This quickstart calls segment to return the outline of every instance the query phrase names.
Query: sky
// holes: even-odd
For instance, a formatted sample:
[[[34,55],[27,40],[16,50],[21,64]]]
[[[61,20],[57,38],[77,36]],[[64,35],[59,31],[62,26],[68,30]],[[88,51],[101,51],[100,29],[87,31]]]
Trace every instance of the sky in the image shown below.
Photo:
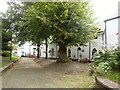
[[[91,4],[93,5],[93,8],[92,8],[94,12],[94,17],[98,19],[97,20],[98,22],[102,22],[102,21],[107,19],[113,17],[117,16],[118,8],[118,3],[120,0],[91,0]],[[8,8],[6,1],[9,1],[7,0],[1,1],[3,0],[1,0],[0,3],[0,12],[5,12]]]
[[[0,12],[5,12],[8,8],[7,3],[3,1],[0,1]]]
[[[97,19],[98,17],[98,21],[102,21],[108,19],[112,17],[116,17],[118,14],[118,3],[120,0],[91,0],[93,5],[94,15]]]

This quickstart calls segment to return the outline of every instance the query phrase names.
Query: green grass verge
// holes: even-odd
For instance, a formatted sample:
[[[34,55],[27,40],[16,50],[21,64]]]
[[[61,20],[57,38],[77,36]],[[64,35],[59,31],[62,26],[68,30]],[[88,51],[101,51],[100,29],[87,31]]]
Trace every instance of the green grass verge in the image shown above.
[[[11,62],[3,62],[1,63],[0,64],[0,68],[5,66],[6,65],[10,63]]]
[[[90,76],[86,73],[82,73],[78,75],[66,75],[61,78],[61,79],[68,87],[73,88],[94,88],[95,86],[95,82],[94,77]]]
[[[11,60],[16,60],[19,56],[13,56],[12,55]],[[10,60],[10,57],[2,57],[2,60]]]
[[[5,66],[6,65],[10,63],[9,60],[10,62],[10,58],[11,57],[2,57],[2,62],[0,64],[0,68]],[[19,56],[12,56],[12,58],[11,59],[14,60],[18,59]]]
[[[120,84],[120,72],[114,71],[112,71],[110,72],[106,74],[105,73],[105,77],[119,84]]]

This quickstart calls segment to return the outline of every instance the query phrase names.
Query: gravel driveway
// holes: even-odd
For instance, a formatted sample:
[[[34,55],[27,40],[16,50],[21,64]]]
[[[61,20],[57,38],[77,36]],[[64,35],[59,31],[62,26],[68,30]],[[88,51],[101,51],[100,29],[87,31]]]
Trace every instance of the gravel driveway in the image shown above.
[[[3,74],[2,79],[2,87],[5,88],[69,88],[70,86],[66,84],[67,83],[63,80],[67,79],[65,77],[72,75],[72,76],[81,74],[88,74],[88,72],[90,68],[89,64],[81,63],[77,62],[62,64],[64,63],[56,63],[56,61],[54,60],[45,59],[39,60],[33,61],[33,59],[29,58],[21,58],[23,59],[19,62],[8,71],[7,72]],[[89,82],[92,83],[92,88],[94,85],[94,80],[91,76]],[[77,82],[82,82],[78,80]],[[81,75],[79,78],[81,77],[82,79]],[[87,76],[88,78],[90,77],[88,76]],[[36,63],[37,62],[39,63]]]

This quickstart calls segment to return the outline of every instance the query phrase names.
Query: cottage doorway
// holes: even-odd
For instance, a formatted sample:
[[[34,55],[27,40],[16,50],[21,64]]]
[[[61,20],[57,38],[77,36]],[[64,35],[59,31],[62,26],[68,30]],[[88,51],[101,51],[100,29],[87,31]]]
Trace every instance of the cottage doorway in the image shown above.
[[[81,58],[81,49],[82,48],[78,47],[77,52],[78,56],[77,54],[78,60],[79,62]]]
[[[71,49],[68,49],[68,57],[71,57]]]
[[[92,58],[97,51],[97,49],[95,47],[92,51]]]

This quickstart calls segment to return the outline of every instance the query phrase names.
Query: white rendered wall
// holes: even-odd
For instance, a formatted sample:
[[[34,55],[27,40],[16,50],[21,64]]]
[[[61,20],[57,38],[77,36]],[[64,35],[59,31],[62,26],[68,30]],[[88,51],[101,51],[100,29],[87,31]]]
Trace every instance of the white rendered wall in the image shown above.
[[[118,34],[119,32],[118,39],[118,45],[120,48],[120,17],[118,20]],[[118,16],[120,16],[120,2],[119,0],[118,7]]]
[[[25,52],[26,54],[26,55],[30,53],[33,55],[33,48],[36,48],[36,51],[37,49],[37,46],[32,45],[30,46],[29,42],[27,42],[19,48],[18,51],[17,50],[19,56],[23,55],[22,54],[23,51],[25,56]],[[100,34],[97,39],[91,41],[91,50],[90,55],[91,53],[90,57],[92,58],[92,50],[95,48],[98,50],[102,49],[101,42],[102,44],[102,37]],[[73,59],[77,59],[81,56],[79,55],[78,54],[78,47],[76,46],[70,46],[72,47],[67,47],[67,57],[68,55],[68,49],[71,49],[71,58]],[[47,51],[48,55],[48,58],[51,58],[51,56],[49,52],[51,49],[52,48],[54,48],[54,54],[53,58],[58,58],[58,54],[59,46],[56,46],[56,44],[48,44],[48,53]],[[80,52],[82,55],[82,59],[86,58],[89,59],[89,43],[87,43],[87,46],[80,46],[81,49]],[[46,45],[44,44],[43,43],[40,47],[40,52],[41,56],[39,57],[46,57],[46,52],[45,54],[46,50]],[[37,51],[36,52],[35,54],[37,55]],[[82,52],[83,49],[84,52]]]
[[[115,20],[107,21],[106,25],[107,39],[107,48],[111,49],[117,47],[118,45],[118,34],[117,36],[118,30],[118,19],[113,19]]]
[[[27,55],[29,52],[29,43],[27,41],[25,44],[20,46],[17,51],[18,56],[21,56],[22,54],[23,51],[25,56],[25,52]]]
[[[43,44],[40,46],[40,50],[41,56],[39,57],[45,57],[46,56],[45,51],[46,53],[46,46],[47,45]]]
[[[71,49],[71,58],[73,59],[77,59],[77,51],[78,47],[74,46],[72,46]]]

